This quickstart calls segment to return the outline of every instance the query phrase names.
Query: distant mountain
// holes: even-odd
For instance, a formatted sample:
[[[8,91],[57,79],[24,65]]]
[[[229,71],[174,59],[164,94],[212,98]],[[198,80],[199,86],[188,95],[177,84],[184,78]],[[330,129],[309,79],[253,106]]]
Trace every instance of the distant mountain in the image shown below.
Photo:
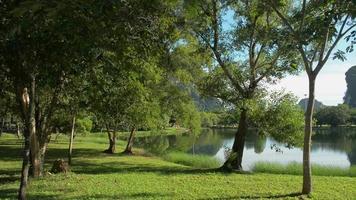
[[[306,111],[308,102],[308,98],[303,98],[305,99],[301,99],[298,104],[304,111]],[[314,111],[316,111],[320,109],[321,108],[325,107],[325,105],[321,102],[317,100],[315,100],[314,109]]]
[[[353,66],[345,73],[347,86],[347,90],[345,94],[344,101],[345,104],[347,104],[352,107],[356,107],[356,66]]]
[[[193,90],[191,90],[191,96],[196,104],[197,108],[198,106],[199,111],[209,112],[220,111],[224,109],[224,105],[223,104],[218,98],[212,97],[202,97],[196,89]]]

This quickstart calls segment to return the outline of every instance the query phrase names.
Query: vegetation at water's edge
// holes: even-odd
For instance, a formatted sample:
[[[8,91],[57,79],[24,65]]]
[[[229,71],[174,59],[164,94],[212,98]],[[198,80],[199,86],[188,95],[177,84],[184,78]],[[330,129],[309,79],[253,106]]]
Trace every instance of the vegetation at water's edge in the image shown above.
[[[210,156],[204,155],[193,155],[185,153],[179,152],[173,152],[163,155],[163,159],[164,159],[171,162],[188,166],[191,166],[197,168],[215,168],[219,167],[220,164],[218,160],[217,159]]]
[[[283,164],[271,162],[256,162],[251,170],[254,172],[264,173],[277,174],[303,175],[302,163],[293,162],[288,164]],[[349,168],[345,168],[333,166],[324,166],[316,164],[312,164],[312,171],[313,175],[324,176],[337,176],[356,177],[356,166],[352,166]]]

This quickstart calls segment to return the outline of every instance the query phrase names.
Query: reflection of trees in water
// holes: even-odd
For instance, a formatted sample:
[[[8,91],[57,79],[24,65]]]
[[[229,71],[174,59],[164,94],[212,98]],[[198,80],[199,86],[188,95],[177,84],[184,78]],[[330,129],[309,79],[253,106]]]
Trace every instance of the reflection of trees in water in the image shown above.
[[[312,150],[323,149],[345,152],[347,154],[349,162],[352,164],[350,165],[356,165],[356,129],[354,128],[346,128],[341,127],[337,128],[333,128],[327,129],[317,130],[315,135],[313,137],[313,141]]]
[[[312,150],[323,149],[327,149],[337,151],[347,152],[351,152],[352,150],[352,146],[355,146],[356,140],[356,135],[354,131],[356,131],[355,129],[341,128],[336,128],[334,129],[329,129],[317,130],[313,138]]]
[[[223,140],[221,135],[217,132],[215,132],[211,129],[205,129],[203,133],[198,136],[195,141],[191,147],[188,152],[194,154],[196,153],[199,154],[211,155],[212,156],[216,154],[220,149],[223,145]]]
[[[245,145],[246,149],[251,149],[253,148],[255,153],[259,154],[263,152],[266,146],[267,141],[267,137],[259,134],[254,130],[250,130],[246,137]]]
[[[231,139],[237,130],[232,129],[204,129],[201,134],[196,135],[192,134],[188,134],[165,136],[154,136],[142,138],[138,138],[134,143],[152,153],[157,154],[161,154],[167,151],[180,151],[189,153],[210,155],[214,155],[223,147],[224,141]],[[335,129],[331,129],[317,130],[317,133],[313,137],[313,141],[312,150],[324,149],[337,151],[346,153],[351,164],[356,165],[356,129],[337,128]],[[255,153],[262,153],[266,147],[267,141],[267,137],[262,137],[252,131],[246,136],[246,149],[254,149]]]
[[[264,136],[258,136],[257,139],[254,144],[254,149],[255,153],[259,154],[263,152],[266,146],[267,140],[268,139]]]
[[[164,136],[152,136],[148,137],[145,137],[137,138],[136,141],[137,146],[144,148],[147,151],[151,153],[156,154],[158,155],[163,153],[167,150],[169,146],[169,142],[168,137]]]
[[[210,129],[204,129],[201,134],[196,135],[194,134],[188,134],[165,136],[153,136],[142,138],[138,138],[136,144],[141,147],[150,152],[156,154],[161,154],[167,151],[178,151],[196,154],[215,155],[223,145],[224,138],[231,138],[231,134],[229,135],[225,134],[220,134],[220,132]]]
[[[352,165],[356,165],[356,147],[355,142],[352,148],[352,152],[351,150],[348,154],[347,152],[348,159],[351,164]]]

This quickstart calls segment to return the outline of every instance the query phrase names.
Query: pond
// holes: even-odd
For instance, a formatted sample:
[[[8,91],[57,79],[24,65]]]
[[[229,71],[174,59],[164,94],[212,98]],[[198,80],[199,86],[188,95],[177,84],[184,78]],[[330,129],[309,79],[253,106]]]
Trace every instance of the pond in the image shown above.
[[[227,148],[231,148],[233,144],[235,129],[203,129],[201,133],[196,135],[188,134],[165,136],[153,136],[138,138],[135,141],[135,145],[142,148],[151,153],[158,155],[172,151],[176,151],[199,155],[206,155],[217,158],[222,164],[225,160],[225,153]],[[313,136],[313,140],[311,154],[311,161],[316,164],[343,167],[349,167],[356,164],[356,128],[332,128],[317,130]],[[261,161],[275,162],[285,164],[292,162],[302,162],[302,149],[297,147],[290,149],[268,137],[262,137],[250,132],[247,136],[244,151],[243,163],[242,164],[245,169],[250,169],[256,162]]]

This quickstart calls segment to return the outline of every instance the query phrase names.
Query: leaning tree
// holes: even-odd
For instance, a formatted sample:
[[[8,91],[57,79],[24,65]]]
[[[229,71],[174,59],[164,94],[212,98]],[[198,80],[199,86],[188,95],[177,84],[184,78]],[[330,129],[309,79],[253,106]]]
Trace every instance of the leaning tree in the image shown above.
[[[233,169],[242,170],[242,161],[245,139],[248,130],[251,113],[251,109],[256,102],[265,96],[266,83],[271,83],[288,73],[295,72],[298,66],[294,55],[294,51],[289,51],[289,46],[281,42],[284,38],[283,32],[279,31],[278,27],[281,21],[274,13],[265,9],[263,2],[257,1],[234,1],[236,2],[215,0],[203,1],[198,0],[186,2],[185,14],[187,25],[193,34],[201,44],[208,48],[215,61],[210,68],[206,68],[207,76],[203,81],[202,88],[208,95],[217,97],[233,105],[239,110],[240,116],[238,128],[230,156],[221,168],[225,170],[231,170]],[[227,19],[227,12],[231,12],[235,15],[231,19]]]

